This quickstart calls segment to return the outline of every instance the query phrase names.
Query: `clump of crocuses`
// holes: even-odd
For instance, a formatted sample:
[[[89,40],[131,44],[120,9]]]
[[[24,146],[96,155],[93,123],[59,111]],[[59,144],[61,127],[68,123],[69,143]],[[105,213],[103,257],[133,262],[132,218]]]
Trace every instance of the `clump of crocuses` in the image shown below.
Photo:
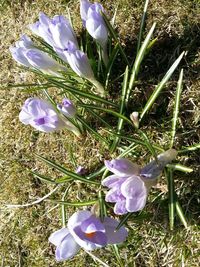
[[[127,159],[122,158],[109,161],[106,159],[105,164],[106,168],[115,174],[111,175],[102,181],[102,185],[103,185],[111,189],[107,193],[105,199],[108,203],[109,202],[115,203],[114,210],[115,213],[120,215],[125,214],[129,212],[135,212],[143,209],[146,203],[148,192],[150,188],[155,182],[158,176],[161,175],[162,171],[166,165],[176,158],[177,152],[175,149],[170,149],[157,156],[157,159],[152,161],[144,167],[142,168],[136,164]]]
[[[49,241],[56,246],[56,260],[59,261],[65,260],[71,258],[76,254],[77,254],[80,248],[90,251],[103,247],[109,244],[116,244],[124,242],[127,236],[127,232],[125,228],[121,227],[118,231],[116,229],[119,223],[118,221],[114,219],[109,217],[105,217],[102,221],[90,212],[91,211],[84,210],[86,211],[79,211],[75,213],[70,217],[68,221],[67,228],[63,228],[55,232],[49,237]]]

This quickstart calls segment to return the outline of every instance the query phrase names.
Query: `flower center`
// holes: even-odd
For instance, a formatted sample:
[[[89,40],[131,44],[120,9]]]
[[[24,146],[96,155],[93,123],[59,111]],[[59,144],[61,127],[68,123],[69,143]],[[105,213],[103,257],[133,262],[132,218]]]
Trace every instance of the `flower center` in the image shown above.
[[[89,233],[85,233],[85,236],[88,238],[93,238],[95,236],[96,232],[91,232]]]

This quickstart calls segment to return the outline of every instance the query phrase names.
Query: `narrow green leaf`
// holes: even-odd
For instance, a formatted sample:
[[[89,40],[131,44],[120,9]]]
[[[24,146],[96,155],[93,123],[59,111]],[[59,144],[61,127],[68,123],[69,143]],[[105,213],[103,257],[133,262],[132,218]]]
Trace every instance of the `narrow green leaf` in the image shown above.
[[[171,138],[171,142],[170,146],[172,149],[174,142],[174,140],[176,132],[176,128],[178,117],[180,104],[180,100],[183,84],[183,69],[181,69],[178,82],[177,85],[175,100],[174,110],[173,114],[172,125]]]
[[[146,145],[146,146],[149,150],[157,162],[157,155],[153,146],[152,144],[151,146],[151,144],[148,137],[147,136],[144,132],[139,129],[138,128],[138,132],[144,141]]]
[[[179,64],[185,53],[186,52],[182,52],[182,53],[176,60],[165,75],[163,79],[161,81],[156,87],[154,91],[147,102],[142,112],[140,117],[140,121],[142,120],[145,114],[149,111],[151,107],[154,103],[157,98],[167,82],[170,78],[175,70]]]
[[[170,230],[173,230],[174,228],[175,209],[175,202],[176,204],[175,197],[174,181],[173,176],[173,171],[174,170],[170,169],[165,173],[167,174],[168,186],[168,191],[169,201],[168,199],[169,207],[169,216]]]
[[[124,75],[124,76],[122,88],[121,100],[120,107],[120,114],[122,114],[123,116],[125,105],[125,103],[127,88],[128,85],[129,69],[127,65]],[[114,140],[110,149],[110,151],[112,154],[115,150],[120,140],[120,137],[116,137]],[[123,118],[119,118],[118,120],[117,133],[119,134],[121,132],[123,125],[124,120]]]
[[[119,250],[117,245],[112,245],[113,252],[117,260],[119,265],[117,266],[124,267],[124,263],[123,263],[119,253]]]
[[[193,169],[180,164],[168,164],[167,167],[174,170],[174,171],[178,170],[176,171],[186,172],[184,173],[189,173],[193,172]]]
[[[154,30],[156,25],[156,23],[154,23],[146,37],[138,53],[137,54],[132,70],[132,73],[130,79],[129,85],[126,96],[126,106],[128,103],[131,91],[137,79],[137,77],[141,63],[144,57],[148,46]]]
[[[88,131],[92,133],[97,140],[100,140],[107,145],[109,145],[109,142],[104,138],[97,132],[91,127],[90,127],[86,121],[84,120],[85,119],[79,116],[77,116],[77,118],[84,126]]]
[[[106,71],[107,75],[106,76],[105,84],[105,88],[108,88],[109,80],[112,68],[113,65],[119,51],[119,44],[117,43],[114,48],[111,55],[110,54],[109,60]]]
[[[137,55],[138,53],[138,52],[140,48],[142,39],[143,33],[145,27],[145,23],[147,12],[147,11],[149,0],[145,0],[145,2],[142,16],[141,21],[139,33],[137,45]]]
[[[104,198],[103,193],[101,189],[98,194],[99,202],[100,214],[100,218],[103,223],[104,218],[108,215],[107,214],[105,203],[105,196]]]
[[[176,211],[180,220],[186,229],[188,228],[187,221],[184,214],[181,206],[179,202],[177,200],[176,202]]]
[[[101,175],[106,169],[106,167],[104,166],[102,167],[95,172],[85,177],[88,179],[92,179]]]
[[[65,174],[69,176],[69,177],[82,182],[98,185],[101,183],[93,181],[92,181],[85,178],[73,172],[69,171],[65,168],[51,160],[49,160],[39,155],[35,154],[38,158],[52,167]]]
[[[58,200],[52,199],[47,199],[47,201],[48,201],[59,204],[72,207],[77,207],[88,206],[96,204],[98,202],[98,198],[97,200],[92,200],[81,202],[70,202]]]
[[[183,153],[187,153],[189,151],[194,151],[200,149],[200,143],[196,144],[192,146],[188,147],[185,147],[177,152],[180,154]]]
[[[59,184],[51,178],[48,177],[32,171],[29,172],[31,173],[37,178],[45,182],[53,184]]]
[[[105,14],[103,12],[102,14],[103,18],[108,29],[111,36],[116,42],[119,46],[119,50],[124,60],[129,67],[130,65],[130,64],[124,51],[119,41],[117,34],[116,34],[114,29],[113,28],[113,27],[109,21],[109,20]]]
[[[74,87],[67,85],[66,85],[55,80],[50,78],[47,79],[53,84],[57,86],[58,88],[62,88],[66,90],[66,92],[68,92],[74,95],[78,95],[82,97],[83,97],[99,102],[109,105],[114,106],[116,107],[117,105],[116,104],[101,97],[94,94],[93,94],[86,92],[80,90]]]
[[[134,213],[128,213],[122,218],[124,219],[120,220],[120,222],[116,228],[116,230],[119,230],[125,223],[126,225],[126,223],[128,220],[133,214]]]
[[[118,118],[122,119],[128,123],[132,125],[131,119],[130,121],[128,118],[121,114],[113,110],[97,106],[86,104],[79,104],[83,107],[94,109],[100,110],[113,115],[114,116],[118,117]]]

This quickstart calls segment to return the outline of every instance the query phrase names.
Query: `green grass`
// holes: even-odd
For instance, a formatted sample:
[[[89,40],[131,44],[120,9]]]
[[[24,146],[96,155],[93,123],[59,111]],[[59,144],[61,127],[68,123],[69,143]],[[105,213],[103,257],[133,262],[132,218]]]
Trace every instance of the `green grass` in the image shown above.
[[[1,265],[11,267],[18,266],[37,267],[60,266],[101,266],[83,251],[71,260],[67,262],[57,264],[54,259],[54,249],[48,242],[48,238],[51,233],[62,226],[61,207],[54,203],[45,201],[27,208],[15,209],[8,209],[4,204],[23,204],[32,202],[53,190],[54,186],[41,181],[29,173],[29,169],[56,178],[61,178],[62,174],[53,170],[36,158],[35,153],[58,162],[70,170],[74,170],[70,150],[74,153],[76,164],[85,165],[91,172],[102,164],[104,158],[114,157],[118,152],[112,155],[88,134],[81,141],[65,130],[58,133],[48,134],[39,133],[21,124],[18,119],[18,114],[21,106],[28,94],[16,89],[0,90],[1,121],[0,180],[1,185],[0,190],[0,259]],[[139,80],[130,96],[129,112],[137,110],[141,111],[157,85],[170,67],[183,50],[188,52],[179,69],[184,68],[183,87],[180,99],[179,115],[176,124],[176,134],[172,144],[178,149],[196,144],[200,142],[198,133],[200,116],[198,106],[200,97],[199,88],[200,84],[198,74],[200,57],[199,44],[199,28],[200,10],[197,1],[163,1],[150,1],[147,19],[147,31],[155,21],[157,24],[154,36],[158,36],[158,40],[145,59],[138,76]],[[198,171],[199,167],[199,154],[198,149],[180,154],[177,159],[183,164],[193,169],[193,173],[173,172],[174,184],[178,198],[188,222],[188,227],[186,231],[176,214],[174,221],[174,231],[169,231],[167,182],[164,176],[160,179],[158,185],[151,190],[148,203],[144,210],[139,214],[134,214],[128,220],[129,236],[127,243],[120,246],[119,252],[124,266],[137,267],[150,266],[200,266],[200,250],[198,249],[200,237],[199,221],[200,215],[199,208],[200,196]],[[1,84],[14,83],[31,83],[35,81],[34,75],[18,68],[10,56],[8,49],[11,44],[18,39],[22,32],[28,32],[26,25],[36,20],[39,11],[43,11],[49,15],[60,14],[67,14],[66,6],[68,2],[72,11],[72,19],[78,33],[81,26],[79,15],[78,1],[19,1],[4,1],[0,7],[1,14],[0,23],[2,35],[0,61],[1,67]],[[149,113],[144,116],[142,129],[154,143],[166,149],[171,143],[171,129],[177,83],[180,71],[176,71],[157,99]],[[104,5],[112,14],[118,3],[116,23],[121,42],[130,60],[134,58],[137,47],[136,43],[140,25],[140,20],[143,8],[142,1],[105,1]],[[93,187],[74,182],[65,198],[66,202],[85,201],[86,196],[96,199],[96,193]],[[110,247],[92,252],[111,267],[119,266]],[[150,155],[140,146],[136,146],[132,159],[143,165],[148,162]],[[111,92],[111,97],[119,93],[121,84],[116,81]],[[55,199],[60,199],[60,195],[67,188],[61,187],[54,195]],[[67,217],[71,215],[76,208],[66,207]],[[102,127],[98,130],[102,136],[106,135]],[[51,92],[56,97],[57,92],[55,87]],[[124,71],[126,63],[122,62],[121,66]],[[114,79],[115,73],[111,73],[111,78]]]

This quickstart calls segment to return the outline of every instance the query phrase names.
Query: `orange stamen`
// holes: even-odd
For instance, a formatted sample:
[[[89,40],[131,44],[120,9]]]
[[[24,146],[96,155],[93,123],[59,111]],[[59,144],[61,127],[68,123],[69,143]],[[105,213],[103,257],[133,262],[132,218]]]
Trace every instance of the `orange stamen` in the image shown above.
[[[85,233],[85,236],[88,238],[93,238],[96,233],[95,232],[91,232],[89,233]]]

